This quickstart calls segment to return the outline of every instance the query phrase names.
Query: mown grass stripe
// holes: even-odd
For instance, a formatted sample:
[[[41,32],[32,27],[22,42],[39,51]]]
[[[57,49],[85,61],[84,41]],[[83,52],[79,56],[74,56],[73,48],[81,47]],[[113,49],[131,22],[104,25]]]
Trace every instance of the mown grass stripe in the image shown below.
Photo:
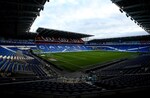
[[[84,68],[89,67],[87,66],[103,63],[109,61],[110,61],[122,58],[127,58],[128,56],[128,58],[134,55],[135,57],[137,54],[138,53],[124,52],[112,52],[108,51],[110,52],[102,51],[89,51],[85,52],[86,51],[82,52],[74,52],[58,53],[51,53],[41,54],[46,56],[41,56],[44,58],[48,60],[51,58],[58,60],[56,61],[50,61],[53,63],[57,65],[58,66],[62,67],[67,70],[70,71],[76,71],[81,69]]]

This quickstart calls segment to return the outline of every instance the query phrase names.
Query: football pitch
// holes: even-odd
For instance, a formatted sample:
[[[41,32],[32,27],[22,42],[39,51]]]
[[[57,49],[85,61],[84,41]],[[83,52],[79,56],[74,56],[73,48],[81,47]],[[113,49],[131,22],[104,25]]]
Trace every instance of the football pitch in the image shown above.
[[[134,57],[138,55],[138,53],[128,52],[118,52],[102,51],[87,51],[83,52],[73,52],[57,53],[45,53],[38,55],[45,59],[56,65],[61,68],[71,72],[76,71],[89,67],[99,64],[105,63],[111,61],[124,58],[129,58]]]

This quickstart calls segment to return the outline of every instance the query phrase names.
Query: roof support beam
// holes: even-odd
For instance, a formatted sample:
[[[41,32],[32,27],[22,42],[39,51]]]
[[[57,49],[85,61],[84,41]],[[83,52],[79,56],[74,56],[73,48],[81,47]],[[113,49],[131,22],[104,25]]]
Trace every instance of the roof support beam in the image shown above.
[[[14,5],[21,6],[33,7],[44,8],[44,5],[40,4],[35,4],[27,3],[23,3],[19,2],[21,3],[17,2],[13,2],[5,1],[0,1],[2,3]]]
[[[0,21],[13,22],[32,22],[34,21],[30,19],[28,20],[21,20],[17,19],[19,20],[12,19],[9,19],[5,20],[0,20]]]
[[[122,1],[124,0],[111,0],[113,3],[116,3]]]
[[[141,21],[150,21],[150,19],[137,19],[136,21],[140,22]]]
[[[150,15],[137,15],[139,16],[135,15],[137,16],[132,16],[132,18],[136,19],[134,20],[138,19],[141,19],[150,18]]]
[[[22,19],[26,19],[37,18],[34,16],[15,16],[11,15],[13,16],[2,16],[4,17],[0,16],[0,18],[8,18],[6,19],[11,18],[15,18]]]
[[[18,10],[11,10],[10,13],[21,13],[30,14],[34,14],[38,15],[39,13],[39,11],[30,11],[20,10],[16,11]],[[6,13],[6,11],[0,11],[0,13]],[[8,11],[8,13],[9,13],[9,12]]]
[[[121,8],[124,10],[125,10],[138,7],[145,6],[145,4],[144,4],[140,3],[142,4],[137,4],[125,7]]]
[[[142,10],[140,11],[128,12],[129,15],[140,14],[150,12],[147,10]]]
[[[144,28],[150,28],[150,24],[146,24],[148,25],[143,25]]]
[[[139,23],[141,26],[145,26],[150,24],[150,22],[141,22]]]
[[[0,18],[0,21],[34,21],[36,19],[32,18]]]

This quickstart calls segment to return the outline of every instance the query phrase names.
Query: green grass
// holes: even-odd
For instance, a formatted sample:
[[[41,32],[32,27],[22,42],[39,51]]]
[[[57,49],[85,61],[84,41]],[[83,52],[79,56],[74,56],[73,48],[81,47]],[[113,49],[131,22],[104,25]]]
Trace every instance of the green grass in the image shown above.
[[[43,58],[48,60],[52,63],[58,66],[59,67],[64,69],[68,71],[76,71],[81,69],[86,68],[90,66],[95,66],[93,65],[104,63],[110,61],[112,61],[118,59],[125,58],[129,58],[137,55],[137,53],[125,52],[117,52],[95,51],[90,51],[86,52],[75,52],[59,53],[49,53],[41,54],[40,56]],[[52,61],[49,59],[54,59],[57,61]]]

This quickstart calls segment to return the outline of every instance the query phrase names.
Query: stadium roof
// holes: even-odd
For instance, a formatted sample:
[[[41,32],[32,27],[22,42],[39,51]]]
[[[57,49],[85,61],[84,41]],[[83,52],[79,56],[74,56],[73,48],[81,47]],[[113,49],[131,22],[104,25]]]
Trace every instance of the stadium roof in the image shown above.
[[[40,15],[40,11],[44,9],[44,4],[49,0],[0,0],[0,24],[1,32],[0,30],[1,34],[0,35],[5,37],[10,36],[14,36],[21,33],[25,33],[29,32],[30,28],[34,21],[37,17],[38,16]]]
[[[137,36],[125,37],[112,38],[102,39],[94,39],[87,42],[116,42],[117,40],[117,42],[121,40],[122,41],[143,41],[150,40],[150,35],[145,35],[141,36]]]
[[[146,31],[149,33],[150,33],[150,0],[111,0],[111,1],[120,7],[120,11],[123,13],[124,12],[126,12],[126,16],[129,17],[130,15],[131,20],[135,22],[136,23]]]
[[[40,27],[35,31],[38,32],[39,35],[46,37],[56,37],[69,38],[76,38],[74,39],[79,38],[81,38],[90,37],[94,35],[89,35],[85,34],[77,33],[66,31],[58,30],[43,28]]]

